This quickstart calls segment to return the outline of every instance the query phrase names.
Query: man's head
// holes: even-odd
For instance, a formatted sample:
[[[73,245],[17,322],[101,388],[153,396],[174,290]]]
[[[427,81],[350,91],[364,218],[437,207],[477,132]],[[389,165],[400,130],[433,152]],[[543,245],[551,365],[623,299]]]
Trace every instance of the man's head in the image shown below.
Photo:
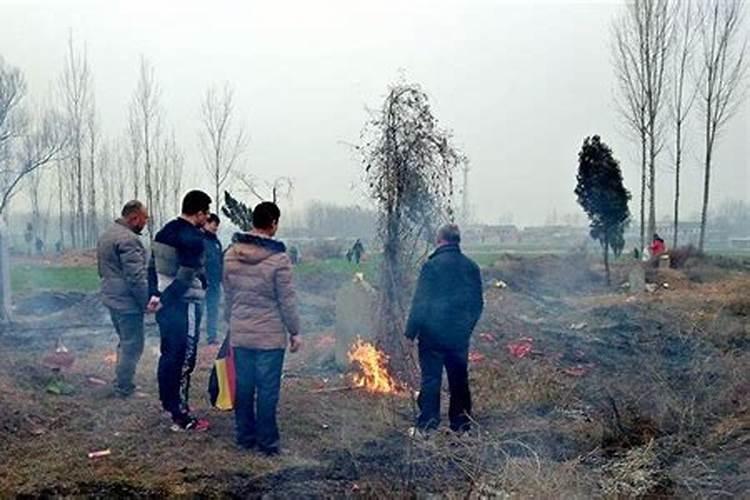
[[[220,219],[216,213],[210,213],[205,224],[203,227],[206,231],[212,234],[216,235],[218,231],[220,223]]]
[[[454,224],[447,224],[440,227],[437,234],[437,242],[438,246],[448,245],[449,244],[459,244],[461,240],[460,231],[458,226]]]
[[[272,237],[276,234],[280,217],[280,210],[276,204],[271,202],[262,202],[255,207],[253,211],[253,227],[258,231]]]
[[[140,233],[144,228],[149,218],[148,212],[144,204],[137,200],[132,200],[125,204],[121,212],[122,219],[128,227],[136,233]]]
[[[182,204],[182,217],[186,219],[198,227],[203,227],[210,213],[210,207],[212,200],[208,194],[199,190],[194,190],[187,193],[183,199]]]

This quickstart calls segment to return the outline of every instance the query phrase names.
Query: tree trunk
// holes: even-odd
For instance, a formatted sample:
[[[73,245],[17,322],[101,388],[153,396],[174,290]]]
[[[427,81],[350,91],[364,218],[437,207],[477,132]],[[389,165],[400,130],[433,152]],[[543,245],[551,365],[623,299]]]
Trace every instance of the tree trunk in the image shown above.
[[[84,197],[83,174],[83,160],[80,154],[77,154],[76,161],[76,189],[78,221],[79,246],[84,247],[87,240],[86,222],[85,218]]]
[[[672,247],[676,249],[678,247],[679,237],[679,212],[680,190],[681,160],[682,153],[681,140],[682,124],[678,121],[676,125],[676,144],[675,167],[675,186],[674,209],[674,228],[673,243]]]
[[[648,234],[650,239],[656,232],[656,211],[655,207],[656,201],[656,173],[655,164],[656,160],[655,137],[652,129],[649,140],[649,207]]]
[[[705,160],[705,165],[702,209],[699,242],[699,251],[703,252],[705,248],[705,244],[707,221],[707,215],[709,203],[710,182],[712,155],[712,149],[713,145],[711,140],[707,137],[707,144]]]
[[[647,146],[645,133],[642,133],[641,138],[642,153],[641,158],[641,185],[640,208],[640,243],[639,252],[642,252],[646,245],[645,234],[645,213],[646,191],[647,167]]]
[[[604,246],[604,259],[606,279],[606,283],[608,287],[611,285],[610,273],[609,258],[609,244],[608,239],[605,239]]]
[[[65,240],[64,215],[64,201],[63,203],[64,195],[63,172],[61,163],[58,167],[58,196],[59,238],[60,244],[64,247]]]

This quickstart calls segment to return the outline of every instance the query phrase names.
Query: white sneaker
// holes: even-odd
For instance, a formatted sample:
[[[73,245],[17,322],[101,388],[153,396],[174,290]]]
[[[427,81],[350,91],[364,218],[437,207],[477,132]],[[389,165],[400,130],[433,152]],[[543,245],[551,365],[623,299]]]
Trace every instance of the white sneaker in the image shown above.
[[[424,440],[428,438],[428,436],[427,432],[416,427],[410,427],[408,431],[408,436],[413,439],[417,439]]]

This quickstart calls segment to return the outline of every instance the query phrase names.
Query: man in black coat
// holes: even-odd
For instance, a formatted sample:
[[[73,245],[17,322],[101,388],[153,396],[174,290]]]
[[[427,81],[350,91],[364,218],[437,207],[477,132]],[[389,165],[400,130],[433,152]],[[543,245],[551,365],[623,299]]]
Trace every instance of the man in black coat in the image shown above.
[[[440,396],[443,366],[446,370],[450,392],[449,416],[451,429],[458,432],[465,431],[470,427],[471,415],[471,399],[468,381],[468,353],[471,334],[483,310],[482,283],[480,269],[472,260],[462,254],[460,247],[460,231],[456,225],[446,225],[439,229],[437,248],[422,267],[406,329],[406,337],[412,340],[418,339],[421,376],[421,388],[418,401],[420,411],[416,424],[416,431],[422,432],[437,428],[440,421]]]

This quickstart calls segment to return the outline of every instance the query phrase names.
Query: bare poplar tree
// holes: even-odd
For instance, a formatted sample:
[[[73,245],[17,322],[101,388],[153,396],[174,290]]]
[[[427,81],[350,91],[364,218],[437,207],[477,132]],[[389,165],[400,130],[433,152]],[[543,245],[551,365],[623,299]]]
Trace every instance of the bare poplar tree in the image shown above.
[[[90,114],[92,86],[86,51],[79,52],[75,49],[72,34],[68,40],[68,48],[64,69],[60,79],[60,86],[70,138],[68,155],[70,159],[74,185],[74,197],[73,201],[75,222],[72,226],[73,230],[71,237],[73,246],[85,245],[87,236],[85,183],[85,161],[87,133],[87,121]]]
[[[98,167],[95,180],[99,188],[101,195],[101,206],[102,210],[101,215],[104,219],[110,219],[114,210],[114,178],[116,174],[113,167],[113,162],[112,147],[109,142],[102,141],[97,157],[97,163]]]
[[[162,122],[162,111],[160,103],[160,90],[156,81],[154,69],[142,55],[140,63],[138,83],[132,99],[131,108],[131,139],[139,147],[142,160],[142,171],[144,182],[146,202],[147,206],[154,212],[148,222],[149,235],[152,239],[155,234],[155,227],[159,222],[158,218],[159,214],[155,213],[159,208],[158,195],[158,186],[156,177],[159,167],[157,161]]]
[[[705,245],[706,231],[714,150],[718,136],[735,113],[746,96],[747,50],[747,36],[744,30],[745,0],[704,0],[700,5],[701,13],[700,36],[702,44],[702,63],[701,94],[705,139],[704,179],[699,248],[702,252]]]
[[[183,196],[182,189],[182,179],[184,168],[184,156],[177,144],[174,131],[171,136],[165,143],[165,153],[164,157],[167,183],[164,190],[164,195],[166,202],[168,213],[175,213],[180,210],[181,201]]]
[[[200,110],[202,128],[199,133],[202,157],[205,168],[210,174],[214,189],[215,200],[220,200],[220,194],[224,185],[240,159],[247,149],[248,139],[242,125],[236,126],[234,122],[234,91],[226,82],[220,91],[217,86],[212,86],[207,90]]]
[[[15,155],[7,162],[0,173],[3,183],[0,189],[0,215],[4,212],[11,198],[15,195],[23,180],[37,170],[61,158],[67,145],[67,138],[63,120],[60,115],[52,111],[46,111],[43,115],[35,118],[27,128],[16,147],[11,149],[15,149]]]
[[[667,87],[666,74],[673,37],[674,6],[672,0],[634,0],[627,3],[620,19],[615,23],[613,33],[614,64],[618,82],[619,106],[628,127],[638,137],[641,148],[641,247],[645,245],[644,227],[646,190],[648,193],[648,232],[654,234],[656,222],[656,162],[664,144],[664,112]]]
[[[127,132],[127,161],[129,174],[132,185],[132,192],[135,199],[140,199],[140,189],[142,178],[141,152],[142,150],[140,129],[137,115],[133,106],[131,105],[129,116]]]
[[[681,191],[681,178],[685,141],[684,132],[686,121],[694,106],[699,90],[694,73],[695,48],[700,20],[695,18],[699,14],[694,0],[683,0],[675,5],[675,49],[672,55],[672,65],[670,77],[672,82],[670,106],[671,119],[674,130],[674,149],[675,187],[673,217],[673,248],[677,247],[679,242],[680,199]]]
[[[95,246],[98,235],[97,185],[99,181],[100,177],[97,173],[97,167],[101,170],[102,166],[97,163],[100,154],[99,135],[99,128],[97,120],[95,104],[92,98],[87,117],[86,123],[88,154],[88,168],[86,181],[86,185],[88,193],[87,198],[87,205],[88,211],[87,218],[87,246]]]
[[[20,137],[25,129],[26,123],[26,116],[21,105],[27,91],[27,86],[24,76],[18,68],[5,63],[4,59],[0,56],[0,146],[6,145],[12,140]],[[8,159],[9,153],[6,151],[1,159]]]
[[[370,194],[379,207],[379,231],[383,249],[379,309],[383,331],[378,332],[379,343],[389,355],[397,371],[407,368],[402,338],[410,290],[410,277],[414,274],[419,250],[425,248],[424,241],[433,239],[437,225],[452,219],[453,177],[456,169],[465,163],[465,157],[452,146],[450,134],[440,128],[430,108],[427,96],[417,84],[399,84],[391,87],[381,110],[375,112],[363,131],[360,151]]]
[[[42,211],[42,199],[44,196],[42,192],[43,183],[42,182],[45,173],[44,169],[36,169],[36,170],[28,174],[26,183],[28,192],[28,198],[31,205],[32,225],[37,236],[41,227]]]
[[[0,57],[0,214],[4,213],[10,200],[16,193],[24,179],[42,167],[60,158],[67,143],[66,130],[59,114],[51,110],[37,113],[33,116],[24,108],[23,103],[27,90],[25,78],[19,69],[7,64]]]
[[[121,208],[126,202],[126,192],[129,188],[128,184],[130,171],[127,158],[123,150],[122,144],[119,140],[112,143],[111,152],[111,162],[113,166],[111,173],[110,185],[112,190],[112,196],[113,202],[111,216],[114,218],[118,217]],[[133,195],[137,198],[137,194]]]

